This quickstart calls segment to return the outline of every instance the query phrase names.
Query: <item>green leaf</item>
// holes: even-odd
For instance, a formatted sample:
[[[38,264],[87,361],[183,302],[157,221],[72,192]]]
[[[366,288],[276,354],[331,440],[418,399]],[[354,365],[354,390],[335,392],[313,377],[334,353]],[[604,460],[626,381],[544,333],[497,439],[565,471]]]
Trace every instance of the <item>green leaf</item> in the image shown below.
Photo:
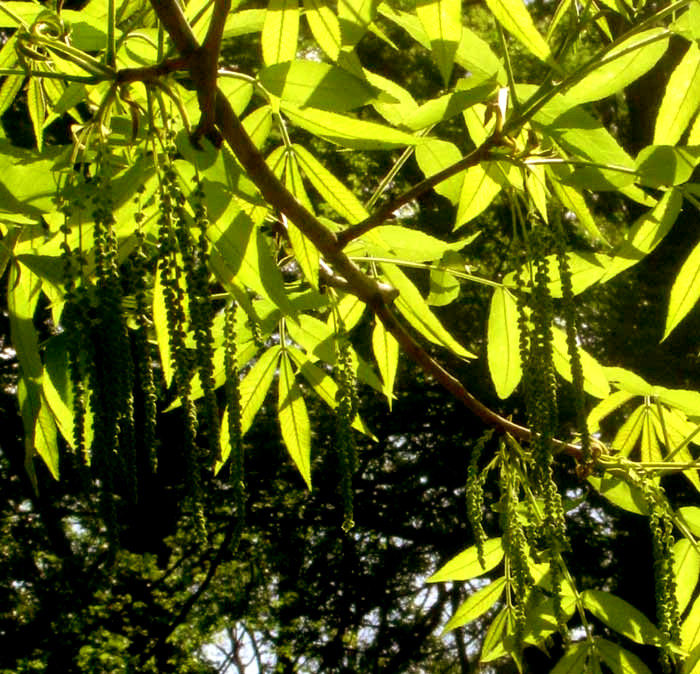
[[[546,174],[544,166],[537,164],[527,164],[527,170],[524,176],[524,187],[530,201],[535,207],[545,224],[549,225],[548,212],[548,203],[550,199],[550,194],[546,185]]]
[[[418,109],[418,105],[410,92],[392,80],[383,77],[366,69],[362,70],[368,82],[383,93],[372,102],[374,108],[386,121],[395,126],[404,126],[408,118]]]
[[[301,169],[311,183],[328,205],[351,224],[355,224],[368,217],[368,213],[362,204],[353,193],[319,162],[317,158],[303,146],[295,144],[292,147]]]
[[[41,402],[35,424],[34,433],[34,447],[37,453],[47,466],[54,479],[59,480],[59,454],[57,442],[57,433],[56,424],[46,401],[42,395],[40,395]]]
[[[567,111],[555,118],[549,118],[546,106],[533,118],[533,126],[562,147],[574,157],[591,162],[594,166],[573,169],[569,167],[555,164],[549,166],[549,174],[563,183],[583,188],[601,191],[606,190],[617,190],[632,184],[635,179],[635,166],[631,158],[620,146],[600,122],[578,107]],[[542,120],[548,119],[552,120],[543,125]]]
[[[12,342],[20,365],[20,378],[18,388],[18,395],[25,436],[25,465],[31,477],[33,474],[32,457],[35,451],[40,454],[54,477],[58,478],[58,458],[55,449],[55,424],[53,428],[53,445],[50,424],[54,422],[48,411],[48,407],[41,392],[42,385],[43,367],[39,354],[38,335],[33,323],[34,314],[40,294],[41,284],[38,278],[28,268],[16,263],[11,265],[8,281],[8,297],[7,304]]]
[[[606,398],[610,391],[607,377],[603,368],[589,353],[580,347],[578,347],[579,354],[583,371],[584,381],[583,385],[586,392],[595,397],[601,399]],[[566,381],[573,382],[570,359],[568,352],[567,340],[565,331],[552,325],[553,341],[553,357],[556,370]]]
[[[692,654],[688,661],[698,664],[698,656],[696,650],[700,645],[700,596],[693,601],[692,606],[688,615],[681,625],[681,647],[686,651]],[[682,674],[697,674],[697,665],[691,668],[683,667]]]
[[[656,28],[638,33],[614,47],[598,61],[595,70],[573,85],[566,93],[566,98],[569,103],[576,105],[598,100],[617,93],[649,71],[663,56],[668,46],[669,34],[667,30],[662,28]]]
[[[634,450],[645,426],[648,408],[645,404],[641,404],[632,412],[620,428],[611,444],[612,449],[621,455],[626,457]]]
[[[672,189],[664,194],[655,207],[643,215],[634,223],[616,256],[608,265],[605,274],[600,282],[606,282],[628,268],[636,264],[654,250],[670,230],[679,215],[683,199],[679,189]]]
[[[484,542],[484,566],[479,562],[477,546],[471,546],[454,557],[445,564],[434,574],[426,580],[431,583],[440,582],[470,580],[484,574],[497,566],[503,558],[504,554],[500,538],[493,538]]]
[[[416,5],[416,13],[430,41],[433,58],[437,65],[445,86],[448,86],[454,63],[454,59],[461,36],[462,28],[460,0],[417,0]]]
[[[269,105],[264,105],[249,113],[242,121],[243,126],[250,137],[253,143],[258,149],[262,148],[269,136],[272,126],[272,107]]]
[[[231,447],[229,427],[229,406],[227,405],[224,410],[220,424],[220,436],[219,441],[220,451],[213,468],[213,473],[216,477],[227,461],[231,452]]]
[[[305,349],[308,354],[329,364],[334,364],[336,357],[335,343],[336,339],[334,328],[314,317],[306,314],[301,314],[296,323],[287,322],[287,328],[288,334],[294,341]],[[366,361],[358,356],[355,350],[351,348],[351,355],[356,373],[358,378],[379,392],[383,392],[383,387],[376,374]]]
[[[471,78],[462,78],[458,83],[455,91],[430,100],[421,105],[405,119],[404,124],[412,130],[416,131],[427,128],[458,115],[467,108],[486,100],[496,91],[496,83],[494,79],[471,86]]]
[[[415,286],[401,270],[395,265],[382,262],[381,267],[387,281],[391,285],[400,293],[395,303],[397,309],[412,326],[425,337],[432,342],[443,346],[449,349],[459,356],[465,358],[475,358],[476,356],[467,350],[454,339],[434,314]]]
[[[340,25],[343,45],[349,47],[356,45],[364,35],[376,16],[377,8],[380,0],[342,0],[338,5],[338,17]]]
[[[296,225],[283,216],[282,220],[287,226],[288,235],[296,259],[305,277],[314,289],[318,290],[319,284],[320,253],[310,240],[300,231]],[[288,158],[286,165],[285,178],[286,187],[295,197],[301,203],[311,212],[314,212],[304,188],[301,174],[295,157],[292,153]]]
[[[311,361],[306,354],[293,347],[288,347],[287,352],[298,367],[298,371],[305,379],[320,399],[332,409],[337,409],[338,391],[338,387],[336,383],[330,375]],[[377,439],[359,415],[356,415],[351,426],[373,440]]]
[[[695,120],[691,129],[688,136],[688,146],[700,145],[700,115],[698,115]]]
[[[610,669],[615,674],[652,674],[647,667],[637,656],[624,649],[617,644],[597,636],[595,643],[597,650],[603,661]]]
[[[692,41],[700,39],[700,4],[696,0],[692,0],[687,7],[687,11],[682,13],[670,24],[669,29],[681,36],[685,37],[688,41]]]
[[[270,65],[287,61],[291,61],[296,58],[299,23],[299,9],[297,0],[269,0],[261,36],[262,51],[263,59],[266,65]]]
[[[664,96],[657,114],[653,141],[654,145],[676,145],[700,106],[700,49],[696,42],[691,42],[681,61],[676,67],[668,80]]]
[[[10,267],[10,275],[8,281],[8,310],[12,343],[15,350],[22,374],[29,381],[29,395],[38,412],[39,405],[38,390],[43,371],[43,367],[39,352],[38,334],[33,322],[33,318],[40,295],[41,285],[40,279],[24,265],[13,263]],[[31,437],[30,429],[26,430]]]
[[[552,56],[549,46],[537,29],[525,3],[521,0],[486,0],[486,4],[500,24],[510,33],[529,51],[541,61],[552,62]]]
[[[581,595],[584,607],[606,625],[613,630],[640,644],[660,646],[666,644],[667,640],[659,629],[642,613],[629,603],[613,594],[607,592],[595,590],[585,590]]]
[[[303,0],[305,11],[305,16],[316,42],[332,61],[336,61],[340,53],[342,42],[340,24],[337,16],[327,0]]]
[[[693,506],[686,506],[678,508],[678,513],[694,535],[700,537],[700,508]]]
[[[66,337],[65,332],[52,337],[48,340],[44,354],[44,369],[42,379],[42,404],[46,403],[52,414],[58,428],[68,445],[74,449],[74,435],[73,396],[68,367],[68,357],[66,349]],[[92,443],[92,413],[89,405],[86,405],[84,426],[85,446],[90,447]]]
[[[290,455],[310,490],[311,488],[310,451],[310,427],[307,409],[300,388],[296,382],[289,355],[283,350],[280,364],[278,385],[278,413],[280,426],[283,439]]]
[[[589,650],[589,646],[588,642],[584,640],[570,645],[563,657],[557,663],[549,674],[580,674],[586,671],[586,661],[588,657]]]
[[[651,395],[671,407],[677,409],[690,416],[696,417],[700,416],[700,392],[696,391],[679,389],[670,389],[658,386],[654,386],[651,391]]]
[[[237,115],[241,115],[251,100],[254,89],[252,83],[229,77],[227,77],[220,74],[217,81],[219,90],[223,93],[231,105]]]
[[[372,344],[374,356],[377,363],[382,380],[384,384],[383,390],[389,406],[390,411],[392,406],[394,385],[398,363],[399,350],[398,343],[394,337],[387,331],[381,321],[377,321],[372,334]]]
[[[369,243],[366,248],[367,252],[378,257],[391,257],[401,261],[427,262],[440,260],[449,251],[458,251],[470,244],[479,236],[479,232],[465,238],[452,243],[448,243],[421,231],[395,225],[383,225],[372,230],[364,237]]]
[[[609,382],[614,384],[620,389],[637,396],[647,396],[652,395],[652,391],[653,387],[649,384],[640,376],[630,371],[620,367],[605,367],[605,372]]]
[[[29,84],[27,90],[27,104],[34,132],[37,148],[41,152],[43,148],[43,135],[44,123],[46,119],[46,101],[41,81],[38,77],[34,77],[29,80]]]
[[[335,332],[333,328],[322,321],[308,314],[301,314],[297,324],[288,324],[287,329],[290,337],[309,354],[330,364],[335,363]]]
[[[677,185],[687,182],[691,177],[700,159],[700,148],[679,148],[666,145],[651,145],[640,151],[636,160],[639,179],[640,184],[657,188]]]
[[[480,214],[488,207],[495,197],[502,189],[500,181],[496,177],[496,170],[492,162],[486,162],[478,164],[467,169],[464,174],[455,224],[453,229],[457,229],[470,221]]]
[[[45,354],[45,365],[42,380],[42,393],[62,435],[68,444],[74,449],[73,442],[73,428],[72,395],[68,373],[68,364],[65,334],[59,334],[49,340]]]
[[[437,267],[431,267],[430,272],[430,291],[426,300],[429,305],[436,306],[446,306],[455,300],[459,295],[461,286],[459,278],[454,273],[462,273],[467,267],[463,256],[455,251],[447,251],[440,260]]]
[[[338,303],[334,310],[329,316],[327,320],[327,325],[337,333],[336,325],[340,324],[344,327],[346,332],[352,330],[359,322],[366,310],[366,304],[357,297],[347,293]],[[338,321],[335,320],[337,315]]]
[[[484,638],[480,655],[479,662],[482,663],[489,662],[507,655],[508,651],[505,645],[506,640],[513,630],[513,621],[511,615],[511,611],[505,606],[496,616],[491,623]]]
[[[679,614],[682,614],[689,604],[700,577],[700,554],[687,538],[682,538],[673,545],[673,565],[675,580]]]
[[[425,176],[427,178],[454,164],[462,158],[462,154],[457,146],[452,143],[434,138],[429,138],[422,144],[417,146],[415,150],[415,157],[419,167]],[[455,206],[459,202],[465,171],[461,172],[437,184],[434,189],[437,193],[446,198]]]
[[[601,241],[607,245],[610,245],[607,240],[598,227],[592,214],[582,194],[573,187],[563,184],[556,180],[550,180],[550,184],[552,189],[564,208],[568,209],[576,215],[577,225],[590,236],[594,243]]]
[[[251,426],[253,419],[263,403],[274,376],[281,349],[280,345],[274,345],[264,352],[240,382],[241,429],[244,435]]]
[[[602,477],[588,476],[588,481],[599,493],[612,503],[630,512],[642,515],[648,514],[646,503],[641,489],[621,479],[608,475]]]
[[[489,610],[500,598],[506,583],[506,579],[502,576],[476,592],[470,595],[467,600],[460,605],[443,630],[443,633],[450,631],[458,627],[465,625],[481,616]]]
[[[249,9],[231,13],[227,16],[223,34],[223,38],[231,38],[252,33],[257,33],[262,31],[265,21],[267,13],[265,9]]]
[[[478,82],[483,82],[493,77],[502,85],[506,83],[506,76],[500,59],[493,51],[488,43],[467,27],[463,25],[461,37],[454,60]]]
[[[10,75],[5,78],[5,80],[0,88],[0,115],[2,115],[15,101],[25,79],[25,76],[21,75]]]
[[[625,391],[616,391],[605,398],[592,409],[588,416],[587,422],[590,433],[597,433],[600,429],[600,421],[606,417],[633,398],[635,394]]]
[[[254,234],[250,239],[246,255],[254,256],[257,262],[255,266],[255,278],[241,274],[238,278],[245,283],[273,301],[282,311],[285,315],[292,316],[296,314],[295,308],[290,302],[284,284],[282,274],[275,260],[267,238],[260,228],[256,228]],[[247,271],[252,267],[246,267]]]
[[[502,399],[508,398],[516,388],[522,377],[522,369],[519,345],[520,333],[518,322],[518,312],[515,298],[507,289],[496,287],[492,296],[488,321],[488,338],[487,351],[489,370],[498,396]]]
[[[367,82],[338,67],[329,64],[310,61],[292,61],[271,65],[261,70],[258,75],[258,79],[268,92],[288,103],[298,106],[309,106],[313,108],[341,113],[368,104],[376,95],[374,88]]]
[[[390,149],[416,145],[422,143],[423,139],[378,123],[369,122],[313,108],[300,108],[288,103],[283,103],[282,108],[292,123],[304,129],[314,135],[341,146],[361,150]]]
[[[700,243],[697,243],[683,264],[672,286],[664,333],[661,341],[664,341],[695,305],[700,297]]]

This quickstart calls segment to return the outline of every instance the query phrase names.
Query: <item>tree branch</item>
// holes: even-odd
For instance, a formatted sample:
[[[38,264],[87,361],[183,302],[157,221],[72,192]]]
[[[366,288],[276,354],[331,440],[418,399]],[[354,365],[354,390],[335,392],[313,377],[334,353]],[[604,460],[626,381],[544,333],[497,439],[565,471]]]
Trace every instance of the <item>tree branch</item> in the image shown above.
[[[491,136],[484,144],[454,164],[423,180],[380,208],[363,221],[348,228],[337,235],[339,247],[342,249],[353,240],[363,235],[392,217],[392,214],[402,206],[419,197],[439,183],[468,168],[488,159],[491,149],[495,143],[495,136]]]
[[[387,287],[361,271],[342,251],[347,242],[385,221],[400,206],[412,200],[443,180],[488,158],[491,147],[499,141],[496,135],[486,141],[482,146],[453,165],[423,181],[380,209],[363,222],[338,235],[328,229],[289,192],[271,170],[250,138],[222,92],[216,90],[214,119],[216,126],[266,201],[290,220],[316,247],[336,274],[343,277],[347,283],[347,290],[363,301],[396,339],[407,355],[486,424],[525,442],[531,439],[532,431],[501,416],[476,399],[462,384],[419,345],[398,320],[389,306],[396,297],[396,291]],[[175,0],[151,0],[152,5],[181,55],[188,57],[200,49]],[[211,80],[195,66],[190,68],[192,79],[202,101],[201,90],[211,85]],[[581,459],[581,450],[576,445],[554,440],[557,450]],[[218,0],[214,14],[224,9],[226,0]]]

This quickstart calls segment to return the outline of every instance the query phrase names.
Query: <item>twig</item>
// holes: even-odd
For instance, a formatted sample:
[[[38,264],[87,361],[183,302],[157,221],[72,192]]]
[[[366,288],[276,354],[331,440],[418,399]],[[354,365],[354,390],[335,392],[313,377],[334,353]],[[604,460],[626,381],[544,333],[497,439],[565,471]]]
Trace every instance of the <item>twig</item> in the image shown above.
[[[488,158],[491,150],[495,143],[496,137],[492,136],[481,146],[452,165],[425,179],[384,205],[363,221],[352,226],[337,235],[339,248],[342,249],[353,240],[363,235],[372,229],[382,224],[388,219],[392,217],[393,213],[401,207],[422,195],[441,182],[466,169],[472,167]]]

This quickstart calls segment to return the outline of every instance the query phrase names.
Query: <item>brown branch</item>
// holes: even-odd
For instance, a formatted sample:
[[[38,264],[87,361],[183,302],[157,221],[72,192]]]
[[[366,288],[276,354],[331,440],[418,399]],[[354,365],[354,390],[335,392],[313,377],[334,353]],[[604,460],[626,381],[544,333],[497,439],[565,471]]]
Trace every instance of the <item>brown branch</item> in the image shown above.
[[[482,146],[455,164],[428,178],[376,212],[363,222],[346,231],[342,239],[327,228],[289,192],[271,170],[245,130],[225,96],[217,90],[214,119],[218,129],[266,201],[287,217],[316,247],[336,274],[346,281],[348,291],[363,301],[396,339],[405,353],[467,408],[487,424],[522,441],[530,441],[532,434],[529,429],[514,423],[491,410],[472,395],[462,384],[419,345],[398,320],[389,306],[396,297],[396,291],[387,287],[361,271],[342,251],[344,243],[361,234],[360,228],[366,231],[382,223],[401,205],[415,198],[443,180],[487,158],[496,138],[487,140]],[[178,17],[181,13],[174,0],[150,0],[154,8],[178,50],[185,57],[199,49],[188,25],[184,27]],[[573,444],[555,441],[556,450],[581,459],[581,449]],[[211,82],[195,68],[190,71],[197,91]]]
[[[132,68],[125,68],[118,71],[116,75],[116,81],[120,84],[126,84],[134,82],[151,82],[159,79],[173,72],[185,69],[188,65],[187,59],[180,57],[177,58],[167,59],[158,64],[151,66]]]
[[[465,388],[463,384],[434,359],[423,347],[419,345],[398,320],[390,307],[385,304],[375,308],[374,312],[386,329],[398,342],[403,352],[411,358],[425,373],[430,375],[447,391],[488,426],[492,427],[502,433],[506,433],[523,442],[529,442],[533,436],[531,430],[515,423],[493,411],[476,398]],[[581,450],[578,446],[555,439],[553,443],[555,450],[560,453],[565,453],[577,459],[581,459]]]
[[[492,135],[485,143],[452,165],[425,179],[384,205],[363,221],[348,228],[337,235],[339,247],[343,249],[347,244],[363,235],[372,229],[382,224],[393,215],[396,210],[422,195],[438,184],[462,171],[488,159],[490,154],[490,150],[494,146],[496,137]]]
[[[177,50],[183,57],[187,57],[196,51],[200,47],[191,28],[178,3],[173,0],[150,0],[153,8],[161,23],[173,42]]]

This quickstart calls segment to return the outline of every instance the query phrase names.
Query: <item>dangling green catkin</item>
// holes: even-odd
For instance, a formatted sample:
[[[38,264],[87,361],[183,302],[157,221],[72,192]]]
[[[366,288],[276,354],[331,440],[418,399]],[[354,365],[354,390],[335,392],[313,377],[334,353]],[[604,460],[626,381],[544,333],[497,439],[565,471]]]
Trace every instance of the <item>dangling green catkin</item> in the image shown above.
[[[98,450],[101,460],[96,467],[103,480],[105,471],[112,473],[123,468],[130,497],[135,499],[136,489],[135,444],[133,396],[134,369],[128,330],[122,302],[123,294],[118,263],[118,245],[116,235],[110,184],[112,178],[108,155],[100,153],[98,157],[98,171],[95,177],[96,189],[93,204],[96,289],[96,311],[94,347],[95,355],[92,398],[98,398],[99,426],[96,430],[94,448],[99,442],[104,443]]]
[[[483,526],[484,504],[484,485],[486,477],[485,471],[480,472],[478,466],[481,455],[485,446],[493,435],[493,429],[488,429],[477,441],[471,453],[466,486],[467,516],[471,526],[474,537],[480,563],[485,568],[484,544],[488,537]]]
[[[525,607],[528,594],[533,582],[529,569],[527,540],[518,511],[520,484],[517,471],[511,466],[503,445],[501,455],[500,491],[501,495],[501,522],[503,534],[502,543],[509,570],[510,586],[512,590],[510,597],[510,602],[515,620],[515,636],[518,647],[522,648],[526,619],[526,612]]]
[[[226,379],[225,390],[228,413],[228,423],[229,441],[231,449],[230,456],[230,472],[234,493],[234,504],[235,512],[241,527],[244,520],[245,512],[244,452],[242,436],[240,380],[237,357],[236,311],[237,305],[233,302],[229,302],[225,309],[224,345],[225,353],[225,365]]]
[[[566,239],[560,218],[555,218],[554,238],[560,279],[562,291],[562,309],[566,326],[567,350],[571,367],[577,423],[580,436],[582,456],[579,473],[584,477],[589,474],[593,467],[591,446],[584,403],[584,379],[581,358],[577,345],[577,329],[576,308],[572,280],[572,274],[566,250]]]
[[[356,467],[357,460],[355,439],[352,429],[352,424],[357,411],[357,398],[356,387],[349,338],[341,325],[336,342],[337,383],[338,387],[336,417],[336,442],[338,454],[341,483],[341,491],[344,509],[343,530],[347,532],[354,527],[354,500],[352,480]]]
[[[74,210],[80,210],[80,205],[66,199],[60,207],[64,217],[64,223],[61,228],[64,238],[61,244],[63,264],[64,305],[62,323],[66,337],[69,374],[72,390],[73,432],[73,447],[86,465],[89,461],[88,450],[85,443],[86,400],[85,383],[86,374],[84,341],[88,328],[84,306],[80,299],[81,292],[77,286],[77,282],[82,275],[81,251],[74,253],[69,242],[71,231],[69,222]]]
[[[219,414],[215,391],[213,358],[214,354],[212,327],[214,314],[209,291],[209,275],[208,262],[209,254],[207,232],[209,222],[206,211],[204,190],[201,182],[198,178],[193,192],[194,222],[199,231],[195,245],[190,245],[191,237],[186,219],[182,210],[178,219],[177,233],[185,267],[191,326],[194,333],[196,348],[196,362],[203,393],[202,416],[204,421],[200,425],[204,430],[210,452],[210,461],[213,463],[221,458],[219,439]],[[186,259],[183,250],[187,251],[188,256]]]
[[[652,540],[655,582],[655,593],[658,625],[670,644],[678,644],[680,640],[680,624],[679,607],[676,594],[676,579],[674,571],[673,544],[674,546],[673,523],[669,511],[670,507],[662,487],[651,478],[645,476],[640,482],[649,514],[649,523]],[[673,656],[671,648],[667,646],[661,652],[661,663],[663,671],[669,673],[674,671]]]
[[[148,271],[147,266],[148,259],[145,251],[144,236],[141,226],[144,216],[140,208],[140,197],[137,197],[139,208],[135,216],[138,228],[135,234],[136,245],[132,258],[133,282],[135,301],[135,319],[137,327],[134,336],[134,357],[136,373],[141,394],[142,415],[141,444],[147,456],[147,460],[153,474],[157,468],[157,438],[156,434],[157,412],[157,396],[151,363],[152,357],[148,335],[152,324],[149,314],[149,304],[147,300],[146,287]]]
[[[549,288],[549,276],[547,256],[548,234],[543,224],[536,224],[530,233],[530,249],[533,278],[530,296],[531,308],[529,320],[526,314],[524,295],[521,278],[518,304],[521,335],[520,347],[523,366],[524,391],[529,425],[532,433],[531,446],[533,463],[532,472],[535,493],[544,500],[544,519],[542,528],[537,533],[537,543],[543,545],[550,562],[550,572],[555,613],[560,630],[565,635],[565,620],[561,603],[561,587],[562,577],[560,555],[570,547],[567,533],[562,497],[554,480],[552,441],[556,432],[558,415],[552,341],[553,304]]]
[[[194,360],[186,346],[186,336],[185,295],[181,282],[183,272],[178,262],[178,251],[183,261],[188,252],[183,253],[179,249],[176,233],[178,210],[183,207],[176,175],[170,159],[163,170],[161,178],[159,231],[159,261],[168,326],[169,339],[173,363],[175,385],[182,404],[184,423],[184,445],[187,498],[186,504],[198,537],[203,541],[206,537],[202,500],[203,496],[202,481],[202,459],[197,443],[197,418],[194,403],[191,398],[191,379],[194,372]]]

